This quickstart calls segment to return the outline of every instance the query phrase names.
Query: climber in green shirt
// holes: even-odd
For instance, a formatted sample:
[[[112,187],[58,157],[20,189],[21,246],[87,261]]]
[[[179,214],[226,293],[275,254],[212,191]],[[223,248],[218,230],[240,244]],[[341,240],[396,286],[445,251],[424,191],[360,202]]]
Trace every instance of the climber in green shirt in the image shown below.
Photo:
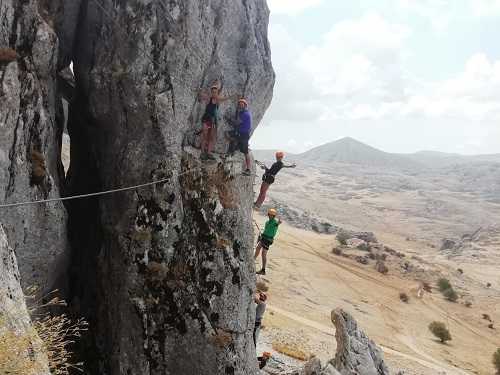
[[[255,259],[257,259],[262,250],[262,269],[256,273],[262,276],[266,274],[267,253],[270,247],[273,243],[279,227],[281,223],[281,219],[276,219],[277,213],[276,209],[269,209],[268,214],[269,220],[266,222],[264,232],[260,235],[257,247],[255,253]]]

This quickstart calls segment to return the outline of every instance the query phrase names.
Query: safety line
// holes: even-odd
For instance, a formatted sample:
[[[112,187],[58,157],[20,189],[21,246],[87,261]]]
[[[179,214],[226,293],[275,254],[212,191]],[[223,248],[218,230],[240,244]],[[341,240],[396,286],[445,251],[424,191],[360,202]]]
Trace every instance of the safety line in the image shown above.
[[[34,201],[28,201],[8,204],[4,204],[0,205],[0,209],[41,204],[48,203],[66,201],[86,198],[107,195],[114,194],[120,192],[128,191],[150,186],[156,185],[168,182],[173,178],[182,176],[196,170],[199,170],[203,167],[198,167],[196,168],[190,169],[180,174],[167,178],[150,182],[132,186],[114,189],[92,193],[78,195],[65,197],[56,198]]]

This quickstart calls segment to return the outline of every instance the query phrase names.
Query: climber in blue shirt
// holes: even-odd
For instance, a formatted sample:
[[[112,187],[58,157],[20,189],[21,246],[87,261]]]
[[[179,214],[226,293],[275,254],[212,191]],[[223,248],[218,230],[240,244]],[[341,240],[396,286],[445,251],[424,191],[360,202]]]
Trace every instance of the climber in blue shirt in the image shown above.
[[[246,170],[242,173],[246,175],[251,175],[250,167],[249,144],[250,135],[252,128],[252,116],[248,108],[248,102],[243,98],[238,101],[239,117],[239,121],[237,131],[237,136],[238,148],[245,156]]]

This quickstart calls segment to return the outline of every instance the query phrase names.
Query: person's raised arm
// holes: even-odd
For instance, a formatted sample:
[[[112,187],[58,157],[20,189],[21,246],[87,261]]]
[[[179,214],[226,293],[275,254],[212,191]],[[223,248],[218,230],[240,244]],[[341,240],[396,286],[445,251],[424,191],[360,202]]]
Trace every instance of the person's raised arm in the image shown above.
[[[225,97],[223,96],[219,96],[218,101],[221,103],[230,100],[235,99],[239,99],[240,97],[239,93]]]

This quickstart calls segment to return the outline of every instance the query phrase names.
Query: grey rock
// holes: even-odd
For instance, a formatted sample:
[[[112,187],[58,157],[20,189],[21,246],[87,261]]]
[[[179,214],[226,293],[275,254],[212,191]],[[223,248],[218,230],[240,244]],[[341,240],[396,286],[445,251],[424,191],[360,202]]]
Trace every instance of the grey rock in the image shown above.
[[[316,217],[310,213],[300,210],[294,208],[285,203],[277,201],[273,199],[268,199],[270,200],[261,207],[260,212],[265,215],[270,208],[274,208],[277,209],[281,219],[288,224],[298,228],[313,231],[322,234],[332,234],[337,233],[338,227],[321,218]]]
[[[441,248],[439,248],[443,251],[444,250],[450,250],[455,248],[457,244],[454,240],[450,239],[443,239],[442,242]]]
[[[383,274],[387,274],[389,271],[388,267],[386,266],[384,261],[382,260],[378,260],[376,263],[375,268],[378,272]]]
[[[369,339],[365,333],[359,328],[355,319],[348,313],[340,309],[332,311],[332,320],[336,329],[337,351],[335,358],[331,364],[339,371],[341,375],[388,375],[389,371],[384,361],[382,352],[373,341]]]
[[[314,357],[308,361],[304,367],[304,369],[302,373],[302,375],[321,375],[322,371],[322,367],[320,358]]]
[[[68,126],[71,143],[71,161],[67,181],[69,194],[84,193],[168,178],[170,182],[129,192],[69,203],[69,233],[72,245],[72,273],[71,307],[90,320],[91,329],[86,360],[88,374],[257,374],[256,357],[252,336],[255,312],[252,297],[255,286],[255,270],[252,256],[253,234],[251,217],[253,178],[242,176],[243,157],[239,152],[231,157],[217,156],[215,161],[202,162],[198,151],[192,147],[190,134],[201,128],[200,120],[204,107],[197,99],[199,89],[218,79],[224,84],[223,94],[241,94],[248,98],[256,127],[270,104],[274,79],[267,36],[268,10],[265,1],[174,0],[151,2],[104,2],[105,12],[90,2],[81,10],[73,56],[76,84],[76,96],[71,104]],[[222,103],[216,151],[223,154],[228,146],[223,134],[235,117],[236,101]]]
[[[354,239],[361,240],[365,242],[369,245],[378,243],[378,241],[374,233],[370,232],[358,232],[342,228],[337,231],[337,239],[340,243],[347,244],[348,241]]]
[[[0,222],[0,315],[1,319],[0,326],[0,334],[9,330],[13,332],[18,336],[28,339],[32,352],[31,360],[36,363],[33,367],[37,369],[35,375],[50,375],[47,359],[41,348],[42,346],[39,337],[33,331],[28,311],[26,306],[24,294],[21,288],[20,279],[16,258],[13,249],[9,247],[5,233],[2,225]]]
[[[56,198],[61,195],[64,173],[60,159],[60,139],[63,120],[61,115],[56,82],[56,69],[58,40],[47,19],[43,17],[43,4],[34,0],[20,2],[11,0],[0,2],[1,25],[0,30],[0,46],[8,46],[17,51],[18,59],[7,64],[0,64],[0,148],[0,204]],[[9,242],[17,253],[23,286],[36,285],[42,290],[51,289],[61,275],[55,265],[63,264],[68,247],[66,224],[66,212],[62,203],[51,203],[41,205],[2,209],[0,213]],[[37,152],[38,158],[34,157],[33,151]]]
[[[242,176],[243,157],[239,153],[232,157],[218,157],[212,163],[202,163],[189,135],[198,131],[204,106],[197,99],[199,88],[209,86],[216,78],[224,84],[223,95],[236,94],[247,97],[257,127],[271,101],[274,78],[267,35],[268,13],[266,1],[190,0],[100,3],[75,0],[44,2],[10,0],[1,2],[0,42],[18,50],[19,60],[1,65],[0,122],[0,203],[28,201],[100,191],[168,178],[170,182],[126,192],[88,199],[15,208],[2,212],[6,233],[19,258],[23,283],[51,289],[53,285],[66,287],[71,310],[89,319],[91,330],[83,348],[86,374],[257,374],[252,333],[255,312],[252,299],[256,273],[251,253],[253,238],[251,215],[253,178]],[[66,177],[61,162],[61,138],[65,122],[56,73],[74,61],[75,91],[69,108],[70,166]],[[236,117],[234,101],[222,104],[216,152],[225,153],[228,141],[222,136]],[[72,246],[68,261],[68,237]]]
[[[340,374],[330,363],[322,370],[321,375],[340,375]]]

